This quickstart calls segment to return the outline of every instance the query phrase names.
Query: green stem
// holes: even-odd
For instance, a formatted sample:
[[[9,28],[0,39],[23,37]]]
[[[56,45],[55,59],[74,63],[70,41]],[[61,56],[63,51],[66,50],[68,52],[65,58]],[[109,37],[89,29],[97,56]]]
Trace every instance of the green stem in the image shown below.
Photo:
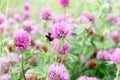
[[[92,36],[91,41],[91,43],[95,50],[96,50],[96,46],[94,42],[93,43],[94,39]]]
[[[21,63],[22,72],[24,79],[25,80],[26,80],[24,70],[24,58],[22,54],[22,65]]]
[[[119,71],[120,73],[119,67],[120,66],[116,64],[117,68],[117,71],[115,80],[118,80],[119,76]]]
[[[57,60],[59,53],[60,48],[64,46],[64,38],[63,36],[60,40],[60,41],[57,53],[55,54],[57,54],[56,59],[56,63],[57,61]]]

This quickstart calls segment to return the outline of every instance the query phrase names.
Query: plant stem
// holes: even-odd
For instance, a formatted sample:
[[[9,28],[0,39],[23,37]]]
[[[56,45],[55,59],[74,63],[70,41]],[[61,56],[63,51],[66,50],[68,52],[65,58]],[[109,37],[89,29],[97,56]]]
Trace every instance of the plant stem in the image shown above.
[[[22,54],[22,65],[21,63],[22,72],[24,79],[25,80],[26,80],[24,70],[24,58]]]
[[[57,54],[56,59],[56,63],[57,61],[57,59],[59,55],[59,52],[62,46],[63,48],[64,44],[64,38],[63,36],[60,40],[57,53],[55,54]]]
[[[118,80],[119,76],[119,71],[120,73],[119,67],[120,66],[116,64],[117,68],[117,71],[115,80]]]

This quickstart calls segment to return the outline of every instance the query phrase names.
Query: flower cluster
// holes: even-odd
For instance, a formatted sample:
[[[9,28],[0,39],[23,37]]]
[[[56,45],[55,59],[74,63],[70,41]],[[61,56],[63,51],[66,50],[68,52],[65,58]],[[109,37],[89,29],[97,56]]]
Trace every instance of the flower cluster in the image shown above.
[[[27,49],[28,48],[30,44],[29,35],[26,31],[22,30],[18,30],[20,31],[16,31],[14,34],[15,42],[15,46],[18,51],[19,51],[23,49]]]
[[[11,79],[20,80],[44,80],[42,79],[51,80],[100,80],[104,79],[113,80],[114,77],[115,80],[119,80],[120,62],[120,18],[118,14],[115,6],[113,6],[114,10],[112,10],[111,4],[107,3],[108,1],[101,2],[101,0],[98,1],[99,5],[94,9],[90,6],[84,6],[79,9],[79,3],[88,5],[88,0],[84,2],[77,0],[73,0],[71,4],[70,3],[71,0],[57,0],[62,7],[59,9],[64,9],[53,12],[51,7],[55,7],[53,10],[60,8],[55,5],[51,3],[48,5],[53,5],[50,7],[41,7],[41,3],[45,2],[45,0],[39,2],[40,7],[36,6],[38,4],[33,4],[38,2],[32,1],[35,3],[27,2],[22,5],[22,11],[15,7],[9,8],[9,5],[6,9],[6,11],[3,10],[0,14],[0,71],[0,80],[13,80]],[[110,66],[106,65],[106,62],[110,64]],[[114,73],[116,70],[116,79]],[[85,74],[87,76],[81,76]],[[91,3],[95,1],[90,1]],[[74,9],[71,8],[74,7]],[[61,13],[58,12],[63,12]],[[4,9],[4,5],[3,6]]]
[[[41,11],[40,16],[41,14],[41,18],[45,20],[48,20],[52,19],[52,14],[53,16],[51,9],[49,8],[42,8]]]
[[[0,24],[4,23],[5,22],[5,18],[4,14],[0,13]]]
[[[107,20],[108,21],[110,22],[115,20],[116,18],[116,14],[112,13],[108,15]]]
[[[30,4],[29,3],[25,3],[24,6],[24,8],[27,12],[30,8]]]
[[[71,32],[69,26],[64,22],[60,22],[62,23],[57,23],[53,24],[51,28],[52,28],[52,35],[54,38],[58,38],[67,37],[69,36]]]
[[[116,63],[120,63],[120,48],[116,48],[112,55],[110,59],[111,59],[112,62]]]
[[[49,66],[48,75],[48,80],[69,80],[69,74],[64,65],[59,63],[54,63]]]
[[[61,47],[59,51],[60,41],[57,39],[53,40],[55,41],[54,48],[53,46],[54,51],[59,53],[60,54],[64,54],[68,53],[71,49],[72,48],[70,44],[67,42],[65,42],[62,48]]]
[[[113,31],[110,35],[111,38],[113,42],[118,43],[120,43],[120,33],[117,29],[116,31]]]
[[[69,5],[69,0],[58,0],[60,1],[60,5],[65,7]]]
[[[14,19],[17,21],[15,22],[20,22],[22,20],[20,15],[19,14],[15,14],[14,17]]]
[[[23,25],[23,29],[29,33],[31,33],[32,29],[33,31],[33,26],[31,21],[24,21]]]
[[[5,57],[1,57],[0,60],[0,71],[3,73],[8,73],[10,68],[10,61],[11,63],[10,57],[3,56]]]
[[[0,80],[11,80],[11,76],[8,74],[4,74],[0,76]]]
[[[87,22],[94,21],[94,16],[92,16],[89,12],[85,11],[80,15],[80,18],[79,16],[78,21],[82,24],[89,23]]]

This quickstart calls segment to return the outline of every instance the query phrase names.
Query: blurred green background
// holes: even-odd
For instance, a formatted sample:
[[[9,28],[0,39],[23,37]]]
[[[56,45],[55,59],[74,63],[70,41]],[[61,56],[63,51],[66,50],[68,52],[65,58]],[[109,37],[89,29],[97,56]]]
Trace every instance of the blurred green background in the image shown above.
[[[58,15],[64,12],[62,8],[59,4],[59,0],[0,0],[0,12],[7,14],[8,12],[8,15],[13,16],[12,14],[17,13],[23,13],[24,11],[23,7],[24,3],[30,3],[31,4],[31,8],[30,12],[33,19],[36,18],[34,19],[38,18],[38,17],[40,13],[40,9],[43,7],[50,7],[54,13],[54,15]],[[70,3],[70,5],[68,9],[66,10],[69,12],[73,15],[74,15],[78,16],[78,12],[82,10],[80,9],[82,9],[80,3],[82,2],[78,0],[71,0]],[[79,11],[75,13],[74,14],[75,11]],[[77,10],[78,9],[80,10]]]
[[[24,3],[30,3],[31,7],[30,11],[31,19],[32,19],[39,23],[41,21],[40,18],[40,9],[43,7],[50,7],[52,10],[55,16],[57,15],[61,15],[65,12],[64,11],[63,7],[60,6],[59,1],[60,0],[0,0],[0,12],[4,13],[6,17],[7,18],[11,17],[15,14],[17,13],[21,15],[23,15],[23,14],[25,11],[23,7]],[[101,17],[102,20],[104,20],[106,16],[110,13],[116,13],[117,16],[120,16],[119,9],[120,11],[120,6],[119,4],[120,0],[70,0],[70,4],[68,8],[67,9],[67,14],[72,16],[73,18],[77,19],[83,11],[87,10],[88,11],[98,19],[99,18]],[[106,9],[108,5],[111,5],[112,6],[112,10],[111,12],[107,9]],[[99,26],[105,26],[102,24],[103,23],[99,24]],[[100,18],[98,21],[98,23],[96,21],[96,24],[98,27],[97,23],[98,25]]]
[[[7,10],[7,6],[8,8],[8,12],[12,11],[13,8],[13,12],[15,11],[19,13],[19,12],[23,12],[23,4],[27,2],[31,4],[31,14],[33,15],[40,14],[37,12],[40,12],[40,8],[43,7],[51,7],[54,13],[57,14],[59,14],[64,11],[61,10],[63,10],[61,6],[59,4],[59,0],[0,0],[0,12],[1,12],[5,13]],[[81,11],[85,10],[89,10],[90,12],[94,12],[104,4],[109,3],[115,7],[113,8],[120,8],[119,5],[120,0],[119,2],[119,0],[70,0],[70,5],[68,9],[67,10],[73,15],[75,16],[73,17],[77,17],[79,16]]]

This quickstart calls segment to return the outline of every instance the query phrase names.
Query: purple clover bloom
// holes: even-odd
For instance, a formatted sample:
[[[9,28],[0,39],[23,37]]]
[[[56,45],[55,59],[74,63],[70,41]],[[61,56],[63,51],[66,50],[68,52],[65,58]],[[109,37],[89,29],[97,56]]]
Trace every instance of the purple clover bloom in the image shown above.
[[[120,25],[120,19],[119,17],[116,21],[115,25],[119,27]]]
[[[11,61],[9,57],[5,56],[3,57],[1,57],[0,60],[0,71],[3,73],[8,73],[9,72],[10,64]]]
[[[95,19],[93,15],[92,15],[87,11],[83,11],[81,15],[82,16],[84,16],[88,18],[90,22],[91,21],[94,21]]]
[[[52,12],[50,8],[42,8],[41,11],[40,15],[42,19],[47,20],[53,19],[52,18]]]
[[[11,76],[8,74],[4,74],[0,76],[0,80],[11,80]]]
[[[116,48],[111,57],[111,61],[115,63],[120,63],[120,48]]]
[[[15,14],[14,17],[14,19],[17,21],[15,22],[20,22],[22,20],[19,14]]]
[[[49,66],[48,75],[48,80],[69,80],[69,74],[64,65],[59,63],[54,63]]]
[[[29,36],[27,32],[23,30],[18,30],[20,31],[16,31],[14,35],[15,41],[15,46],[18,51],[22,50],[23,49],[27,49],[28,48],[30,43]]]
[[[110,59],[111,53],[110,53],[106,50],[99,50],[97,54],[97,59],[101,59],[108,60]]]
[[[13,24],[14,26],[15,22],[14,18],[9,18],[8,21],[8,25],[12,26]]]
[[[81,24],[85,24],[89,22],[89,19],[85,16],[81,15],[78,19]]]
[[[117,43],[119,43],[120,41],[120,35],[119,31],[115,30],[117,31],[113,31],[110,35],[110,36],[112,40],[113,41]]]
[[[31,21],[24,21],[23,25],[23,29],[29,33],[31,33],[32,29],[33,31],[33,26]]]
[[[5,22],[5,18],[4,14],[0,13],[0,24],[4,23]]]
[[[59,0],[61,6],[65,7],[69,5],[69,0]]]
[[[23,16],[25,20],[30,18],[30,14],[27,10],[26,12],[24,12]]]
[[[107,20],[109,22],[113,21],[114,19],[115,21],[116,15],[113,13],[112,13],[108,15]]]
[[[72,47],[71,46],[68,42],[65,42],[63,48],[60,49],[59,53],[61,54],[65,54],[69,52],[70,51]]]
[[[29,3],[25,3],[24,6],[24,8],[27,12],[30,8],[30,4]]]
[[[64,22],[60,22],[62,23],[57,23],[53,24],[51,28],[52,28],[52,34],[53,38],[57,38],[68,37],[69,36],[71,32],[69,26]]]
[[[69,52],[72,48],[72,46],[67,42],[65,42],[62,48],[61,47],[59,51],[60,41],[57,39],[54,40],[55,44],[54,42],[54,48],[53,46],[54,51],[59,53],[60,54],[65,54]]]

